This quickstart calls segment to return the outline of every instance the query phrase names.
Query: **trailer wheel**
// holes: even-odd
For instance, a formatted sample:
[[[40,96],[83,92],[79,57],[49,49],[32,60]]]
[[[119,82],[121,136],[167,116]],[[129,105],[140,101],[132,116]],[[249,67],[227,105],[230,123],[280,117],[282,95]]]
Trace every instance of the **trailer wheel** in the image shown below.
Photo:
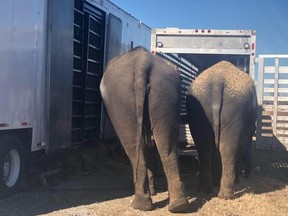
[[[0,138],[0,198],[10,195],[18,191],[18,190],[20,188],[23,175],[25,161],[24,163],[24,154],[23,147],[20,140],[13,136],[5,136]]]

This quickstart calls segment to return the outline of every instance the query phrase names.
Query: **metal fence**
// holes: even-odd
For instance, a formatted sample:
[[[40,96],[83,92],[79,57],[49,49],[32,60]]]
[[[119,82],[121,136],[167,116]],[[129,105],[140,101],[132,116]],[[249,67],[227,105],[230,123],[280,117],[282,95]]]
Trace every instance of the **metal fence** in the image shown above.
[[[259,55],[258,60],[258,102],[259,108],[257,124],[256,143],[256,148],[267,149],[288,150],[288,55]]]

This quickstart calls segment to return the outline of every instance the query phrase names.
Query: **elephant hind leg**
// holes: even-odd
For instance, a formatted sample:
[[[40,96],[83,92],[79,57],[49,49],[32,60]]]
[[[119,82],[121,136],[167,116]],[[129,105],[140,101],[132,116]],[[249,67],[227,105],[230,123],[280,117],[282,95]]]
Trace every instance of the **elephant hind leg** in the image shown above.
[[[134,157],[133,161],[132,159],[131,161],[133,169],[134,177],[135,196],[131,206],[135,209],[143,210],[144,211],[148,211],[153,209],[152,202],[150,195],[150,190],[148,180],[148,176],[147,174],[148,170],[146,166],[143,152],[141,152],[139,156]],[[137,161],[137,157],[139,157],[139,161]]]
[[[180,175],[179,171],[177,154],[176,145],[177,140],[166,134],[171,128],[167,128],[167,124],[163,123],[163,125],[157,125],[153,131],[156,143],[164,169],[168,184],[169,199],[169,203],[168,210],[171,212],[180,212],[187,208],[188,202],[184,192],[182,183],[180,179]]]
[[[219,198],[226,199],[231,199],[235,197],[234,190],[233,192],[236,175],[236,162],[234,162],[232,158],[222,158],[223,168],[222,176],[221,180],[220,189],[218,195]]]
[[[234,190],[234,186],[236,181],[238,169],[237,164],[238,166],[238,160],[241,154],[242,143],[241,140],[243,138],[241,129],[239,129],[238,125],[229,125],[229,129],[228,127],[223,130],[221,134],[220,144],[219,148],[221,156],[222,168],[222,174],[220,188],[218,195],[219,198],[227,199],[231,199],[235,197]]]
[[[146,165],[144,153],[142,149],[140,150],[139,155],[135,154],[135,148],[133,153],[130,152],[130,156],[131,154],[133,155],[131,158],[131,163],[133,168],[134,178],[135,196],[132,205],[133,208],[145,211],[149,211],[153,209],[152,202],[152,200],[150,196],[150,191],[148,179],[148,174],[147,176],[148,170]],[[127,154],[129,155],[128,151]]]
[[[154,184],[154,176],[156,171],[157,161],[157,150],[154,142],[152,141],[151,140],[151,144],[147,146],[146,151],[146,156],[145,154],[147,169],[148,182],[149,184],[150,195],[156,195],[156,192]]]
[[[146,211],[152,210],[152,201],[150,195],[149,187],[148,185],[147,168],[145,160],[144,149],[144,144],[138,153],[136,150],[136,137],[135,139],[136,130],[134,126],[133,128],[134,123],[132,119],[131,121],[129,117],[130,116],[126,115],[126,124],[121,124],[117,122],[121,127],[115,127],[115,128],[120,139],[121,143],[127,154],[131,163],[133,171],[133,175],[135,192],[135,197],[132,206],[133,208]],[[118,118],[113,122],[115,123]]]

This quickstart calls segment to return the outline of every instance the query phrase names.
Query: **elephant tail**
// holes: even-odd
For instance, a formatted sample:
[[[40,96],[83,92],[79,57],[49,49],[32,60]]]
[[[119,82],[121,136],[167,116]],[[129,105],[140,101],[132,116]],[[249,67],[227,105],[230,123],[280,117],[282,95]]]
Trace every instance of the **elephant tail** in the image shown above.
[[[213,92],[212,103],[212,107],[213,123],[213,127],[215,138],[215,143],[217,148],[219,148],[220,139],[221,121],[221,114],[223,103],[224,85],[225,84],[217,85]]]
[[[136,135],[136,164],[135,181],[137,181],[137,172],[139,165],[140,159],[140,155],[144,155],[144,147],[146,143],[144,133],[144,123],[145,107],[147,107],[147,97],[149,93],[150,87],[150,74],[153,64],[152,58],[152,54],[146,51],[141,50],[135,55],[139,55],[135,61],[133,71],[134,69],[134,86],[136,115],[136,126],[137,130]]]

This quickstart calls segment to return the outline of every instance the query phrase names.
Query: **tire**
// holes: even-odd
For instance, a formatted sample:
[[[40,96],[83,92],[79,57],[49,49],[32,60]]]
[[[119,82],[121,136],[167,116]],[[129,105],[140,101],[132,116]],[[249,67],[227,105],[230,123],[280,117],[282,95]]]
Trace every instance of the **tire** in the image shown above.
[[[18,191],[20,188],[23,177],[24,169],[24,151],[21,142],[17,137],[13,136],[5,136],[0,138],[0,198],[8,196]]]

